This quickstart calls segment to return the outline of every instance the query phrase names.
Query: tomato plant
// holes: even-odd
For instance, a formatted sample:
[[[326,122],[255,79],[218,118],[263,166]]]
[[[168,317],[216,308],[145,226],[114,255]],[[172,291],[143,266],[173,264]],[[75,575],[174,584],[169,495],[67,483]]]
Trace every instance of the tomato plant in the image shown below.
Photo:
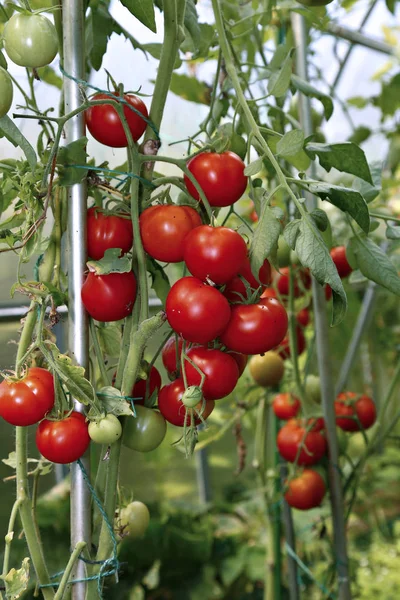
[[[216,349],[209,349],[202,347],[193,347],[187,353],[188,357],[205,376],[204,383],[202,389],[205,400],[216,400],[224,397],[230,394],[236,386],[239,376],[239,369],[236,360],[229,354]],[[200,385],[201,379],[201,375],[189,361],[184,361],[184,366],[187,379],[188,385]]]
[[[81,294],[83,303],[87,311],[92,318],[101,322],[118,321],[131,314],[136,298],[136,279],[132,271],[125,273],[112,273],[105,275],[97,275],[93,272],[89,272],[82,288]]]
[[[156,367],[152,366],[148,375],[148,379],[139,379],[134,385],[132,390],[131,395],[135,400],[135,404],[144,404],[146,397],[150,399],[154,392],[159,390],[161,386],[161,375]]]
[[[168,422],[176,426],[182,427],[191,423],[191,414],[183,403],[182,398],[185,391],[185,387],[183,379],[179,378],[174,381],[161,388],[158,399],[158,406],[161,413]],[[197,409],[201,414],[203,420],[206,420],[213,410],[215,405],[214,400],[206,400],[203,413],[202,403],[197,404]],[[196,425],[200,424],[201,420],[199,416],[193,412],[193,418]]]
[[[177,343],[175,336],[169,338],[163,347],[161,355],[163,364],[166,370],[170,374],[174,374],[180,371],[180,359],[183,346],[183,339],[179,337]]]
[[[7,71],[2,67],[0,65],[0,119],[7,114],[11,107],[13,98],[13,87],[11,78]]]
[[[290,345],[289,334],[287,334],[279,345],[276,350],[283,359],[287,359],[291,357]],[[303,353],[306,347],[306,342],[305,337],[303,331],[301,327],[297,326],[296,329],[296,333],[297,355],[299,356]]]
[[[124,431],[122,441],[123,445],[133,450],[141,452],[150,452],[157,448],[162,442],[166,434],[167,428],[166,422],[162,414],[156,410],[139,405],[135,406],[136,416],[128,417],[125,418]]]
[[[275,414],[279,419],[284,420],[288,420],[292,418],[296,417],[301,407],[300,400],[291,393],[282,393],[276,395],[273,400],[272,405]]]
[[[346,250],[344,246],[338,246],[331,249],[330,254],[335,265],[338,271],[339,276],[342,278],[349,276],[352,271],[352,268],[348,262],[346,255]]]
[[[114,414],[109,414],[97,421],[90,421],[88,428],[88,432],[91,440],[96,443],[110,445],[117,441],[122,436],[122,426],[118,418]]]
[[[277,437],[277,444],[278,450],[282,457],[289,462],[295,462],[300,465],[309,466],[316,464],[325,455],[327,447],[326,438],[320,431],[316,431],[313,427],[308,428],[295,419],[291,419],[280,430]]]
[[[121,254],[125,254],[132,248],[133,238],[132,224],[130,218],[114,215],[107,215],[97,207],[91,207],[87,213],[87,252],[89,257],[95,260],[99,260],[103,257],[106,250],[112,248],[121,248]]]
[[[335,403],[336,425],[345,431],[353,432],[362,429],[369,429],[375,423],[376,417],[376,409],[375,404],[371,398],[365,395],[359,395],[353,392],[345,392],[338,395]]]
[[[119,514],[117,524],[123,535],[127,534],[134,539],[143,537],[150,523],[150,514],[146,505],[139,501],[133,501],[119,511]]]
[[[308,510],[320,506],[326,492],[326,488],[324,480],[318,472],[311,469],[304,469],[298,476],[288,481],[287,486],[288,488],[285,494],[285,499],[291,507],[301,510]]]
[[[20,66],[32,68],[42,67],[51,63],[55,57],[58,51],[58,37],[54,26],[49,19],[42,15],[32,13],[26,14],[20,13],[16,13],[9,20],[4,27],[3,36],[4,47],[9,58],[16,64]]]
[[[304,294],[305,290],[310,289],[311,285],[311,278],[308,271],[303,269],[294,269],[294,288],[293,292],[295,298],[299,297]],[[277,276],[277,287],[278,291],[281,296],[289,296],[289,286],[290,282],[289,275],[289,267],[284,267],[280,269],[280,272]]]
[[[0,416],[9,423],[16,426],[27,426],[37,423],[42,420],[49,411],[53,408],[54,402],[54,385],[52,373],[44,369],[35,367],[29,369],[24,377],[19,380],[9,380],[5,379],[0,385]]]
[[[50,421],[45,419],[39,423],[36,433],[36,444],[39,451],[46,459],[52,462],[60,464],[67,464],[78,460],[86,451],[90,442],[90,437],[88,431],[88,426],[84,415],[78,412],[72,412],[70,415],[59,421]]]
[[[249,367],[250,373],[255,382],[262,387],[274,387],[279,384],[283,377],[285,369],[284,362],[277,352],[269,351],[264,354],[252,356],[249,363]]]
[[[239,274],[228,281],[224,289],[224,294],[230,302],[237,302],[242,301],[242,299],[246,297],[246,285],[243,279],[245,280],[253,292],[261,287],[262,289],[271,284],[271,269],[269,261],[265,260],[258,273],[258,278],[256,278],[252,272],[250,262],[247,257],[239,272]]]

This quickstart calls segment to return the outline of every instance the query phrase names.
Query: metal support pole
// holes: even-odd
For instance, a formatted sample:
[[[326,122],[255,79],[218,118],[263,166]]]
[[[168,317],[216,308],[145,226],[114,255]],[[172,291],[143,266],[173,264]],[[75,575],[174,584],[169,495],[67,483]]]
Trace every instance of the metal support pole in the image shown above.
[[[71,186],[68,190],[68,258],[69,293],[69,350],[76,363],[86,368],[88,364],[88,326],[86,312],[81,301],[81,291],[86,260],[86,220],[87,198],[86,187],[83,183]],[[85,74],[84,31],[84,0],[62,0],[63,25],[64,68],[69,77],[64,77],[65,111],[69,112],[79,107],[82,103],[82,96],[77,82],[70,78],[83,79]],[[91,521],[90,508],[90,494],[78,464],[74,462],[71,466],[71,545],[73,549],[78,541],[86,541],[90,550]],[[67,144],[85,135],[84,115],[80,114],[67,122],[65,127]],[[73,585],[71,597],[75,600],[85,600],[87,586],[85,581]],[[85,564],[78,560],[73,575],[73,579],[83,579],[86,575]],[[87,472],[90,473],[89,453],[82,460]],[[82,412],[84,407],[75,402],[75,409]]]
[[[350,42],[387,55],[396,55],[396,49],[389,44],[377,39],[371,38],[371,37],[343,26],[330,22],[325,27],[326,32],[335,36],[336,37],[346,40]]]
[[[333,381],[329,345],[328,324],[324,291],[313,277],[312,287],[315,321],[317,355],[321,382],[322,404],[329,448],[329,467],[328,474],[329,478],[334,538],[334,546],[338,577],[338,600],[351,600],[346,532],[343,507],[343,493],[340,473],[337,467],[338,463],[338,448],[335,422]],[[296,58],[296,66],[297,74],[304,80],[308,81],[307,40],[307,30],[305,20],[302,15],[293,13],[291,19],[297,47]],[[308,97],[301,94],[299,99],[300,119],[306,138],[312,134],[311,105]],[[317,206],[318,200],[311,194],[306,194],[307,205],[311,210]],[[309,173],[314,177],[315,165],[313,164]]]
[[[206,448],[204,448],[195,454],[196,458],[196,470],[197,482],[199,498],[200,503],[205,504],[211,502],[212,498],[212,493],[210,483],[210,479],[208,459],[208,452]]]

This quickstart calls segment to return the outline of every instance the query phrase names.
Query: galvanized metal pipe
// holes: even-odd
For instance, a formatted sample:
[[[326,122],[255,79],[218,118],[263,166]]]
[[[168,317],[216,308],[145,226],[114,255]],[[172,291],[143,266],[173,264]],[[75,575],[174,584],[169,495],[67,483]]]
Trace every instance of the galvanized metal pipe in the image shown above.
[[[68,265],[69,287],[69,349],[74,361],[86,369],[88,365],[88,324],[87,315],[81,300],[81,289],[83,282],[86,259],[86,222],[87,194],[85,182],[68,187]],[[70,76],[64,78],[65,113],[70,112],[82,105],[82,97],[78,83],[71,78],[83,79],[85,74],[84,25],[84,0],[62,0],[63,26],[64,71]],[[86,541],[90,550],[91,526],[91,498],[81,470],[75,462],[71,466],[71,548],[81,541]],[[80,114],[67,122],[65,129],[67,144],[85,136],[84,114]],[[87,586],[85,581],[72,585],[72,596],[73,600],[85,600]],[[86,575],[85,563],[78,561],[73,574],[73,579],[83,579]],[[82,459],[86,471],[90,474],[89,452]],[[75,402],[76,410],[83,412],[83,406]]]
[[[396,55],[396,49],[392,46],[380,40],[372,38],[359,32],[332,22],[331,22],[323,26],[325,31],[337,37],[348,41],[354,44],[360,45],[362,46],[386,55]]]

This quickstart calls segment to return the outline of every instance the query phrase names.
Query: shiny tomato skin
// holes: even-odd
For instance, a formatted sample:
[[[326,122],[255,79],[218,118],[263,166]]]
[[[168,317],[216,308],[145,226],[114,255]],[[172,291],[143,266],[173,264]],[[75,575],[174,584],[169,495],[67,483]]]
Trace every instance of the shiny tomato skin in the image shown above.
[[[274,351],[269,351],[261,355],[255,355],[250,358],[249,365],[249,371],[256,384],[262,387],[275,387],[280,383],[284,375],[285,369],[284,362],[280,356]]]
[[[304,291],[310,289],[311,285],[311,278],[308,270],[303,268],[299,269],[294,269],[294,280],[293,293],[295,298],[299,297],[304,294]],[[290,281],[289,276],[289,267],[282,267],[278,275],[277,282],[277,287],[278,291],[281,296],[288,296],[289,294]]]
[[[246,288],[245,284],[242,280],[241,277],[245,279],[249,284],[253,292],[254,291],[261,287],[262,289],[270,285],[271,281],[271,267],[269,261],[266,259],[260,269],[257,280],[251,270],[251,266],[249,258],[247,257],[245,262],[239,271],[238,275],[232,278],[226,285],[223,293],[228,300],[233,303],[242,301],[242,297],[246,299]]]
[[[239,376],[239,370],[238,365],[234,358],[228,354],[216,349],[209,349],[202,347],[193,347],[186,353],[193,363],[204,373],[205,378],[202,390],[205,400],[215,400],[223,398],[230,394],[236,386]],[[188,386],[199,386],[201,381],[200,373],[187,361],[184,363]]]
[[[161,388],[158,399],[158,407],[161,413],[168,422],[176,426],[183,427],[185,423],[186,408],[182,402],[182,397],[185,391],[185,386],[182,378],[179,378],[174,381]],[[215,404],[214,400],[207,400],[202,417],[205,421],[214,409]],[[195,424],[198,425],[201,423],[201,419],[194,413],[195,417]],[[187,425],[190,425],[190,417],[188,413],[188,417],[186,421]],[[202,404],[202,402],[196,407],[200,412]]]
[[[168,339],[163,348],[161,354],[163,364],[165,368],[169,374],[174,374],[180,370],[180,358],[182,350],[183,344],[183,339],[180,337],[178,337],[178,357],[176,351],[176,338],[177,337],[173,336]]]
[[[121,256],[126,253],[131,249],[133,241],[133,232],[131,220],[129,219],[113,215],[104,214],[98,207],[92,207],[87,212],[87,255],[94,260],[99,260],[103,257],[106,250],[112,248],[121,248]]]
[[[227,151],[220,154],[212,152],[204,152],[199,154],[190,160],[187,164],[189,170],[198,182],[204,193],[209,203],[213,207],[224,207],[229,206],[238,201],[245,191],[247,186],[247,178],[244,174],[245,165],[239,156],[232,152]],[[187,190],[197,201],[200,197],[196,189],[188,177],[185,174],[184,179]]]
[[[203,280],[209,279],[216,284],[222,285],[234,277],[240,270],[247,258],[247,247],[245,241],[238,232],[226,227],[214,227],[207,225],[203,225],[194,229],[185,237],[184,244],[184,260],[190,272],[193,276]]]
[[[88,425],[83,414],[74,411],[67,417],[60,421],[55,421],[43,420],[38,426],[36,433],[36,444],[39,451],[46,459],[54,463],[63,464],[71,463],[79,459],[86,451],[90,442],[90,437],[88,431]]]
[[[297,321],[303,328],[309,325],[310,321],[310,314],[308,308],[304,308],[298,312],[296,316]]]
[[[284,420],[288,420],[292,418],[296,417],[301,407],[300,401],[297,397],[290,393],[282,393],[276,395],[273,400],[272,406],[275,414],[279,419]]]
[[[29,369],[23,379],[14,382],[5,380],[0,384],[0,416],[7,422],[15,426],[27,426],[37,423],[42,420],[45,416],[54,406],[54,383],[52,374],[45,369],[35,367]]]
[[[166,314],[170,326],[187,341],[205,344],[218,336],[225,330],[231,316],[231,310],[228,302],[224,296],[216,289],[203,283],[200,279],[192,277],[184,277],[177,281],[169,291],[166,301]]]
[[[346,254],[346,250],[344,246],[338,246],[331,249],[330,254],[333,261],[337,269],[340,278],[344,278],[350,275],[353,269],[350,265],[347,260]]]
[[[143,379],[139,379],[134,385],[131,394],[132,398],[134,398],[135,405],[138,404],[143,405],[145,401],[147,382],[148,380]],[[156,367],[152,366],[150,372],[148,376],[149,381],[149,385],[148,398],[150,398],[156,390],[158,391],[161,387],[161,375]]]
[[[360,431],[362,429],[366,430],[372,426],[376,420],[376,409],[375,404],[371,398],[365,395],[360,395],[353,392],[345,392],[338,395],[334,403],[336,418],[336,425],[345,431],[352,432]]]
[[[302,473],[288,482],[288,489],[285,494],[285,499],[290,506],[302,510],[308,510],[319,506],[324,498],[326,492],[326,488],[324,480],[318,472],[310,469],[304,469]]]
[[[315,464],[325,455],[327,447],[326,439],[322,433],[313,429],[307,432],[305,427],[301,426],[301,424],[294,419],[287,422],[280,430],[277,437],[277,444],[278,450],[282,457],[289,462],[295,462],[298,454],[297,464],[307,466]]]
[[[122,444],[132,450],[143,452],[149,452],[154,450],[161,444],[165,437],[167,430],[167,425],[165,420],[161,414],[156,410],[144,406],[138,405],[135,409],[136,416],[129,416],[124,419],[124,428],[122,440]]]
[[[286,333],[288,325],[288,317],[285,309],[276,299],[268,299],[262,304],[252,304],[248,305],[236,304],[232,305],[230,320],[226,328],[220,336],[221,342],[230,350],[246,354],[262,354],[276,347],[284,337]]]
[[[272,287],[267,287],[262,293],[260,298],[259,303],[263,303],[264,299],[272,298],[277,299],[278,299],[277,294],[274,288]]]
[[[132,271],[125,273],[112,273],[105,275],[97,275],[90,271],[82,287],[81,293],[82,301],[87,311],[92,318],[101,322],[109,322],[121,320],[131,314],[135,302],[137,285],[134,273]]]
[[[289,359],[291,356],[289,337],[289,332],[284,338],[281,343],[276,350],[278,352],[282,359]],[[297,347],[297,355],[300,356],[304,351],[306,347],[306,341],[301,327],[297,325],[296,329]]]
[[[239,372],[239,378],[240,378],[244,371],[247,365],[248,361],[248,356],[244,354],[236,352],[230,351],[228,351],[227,354],[231,355],[235,360],[238,366]]]
[[[104,104],[102,105],[92,106],[85,111],[86,124],[89,131],[94,138],[104,145],[115,148],[127,147],[128,143],[122,123],[116,110],[111,104]],[[123,104],[123,111],[134,142],[141,137],[145,130],[147,125],[146,121],[138,114],[132,110],[125,104]],[[146,107],[141,99],[131,94],[126,94],[122,97],[126,102],[146,118],[148,118],[148,112]],[[98,93],[90,100],[117,100],[109,95],[102,93]]]
[[[170,263],[174,263],[181,262],[184,257],[184,240],[191,230],[202,224],[200,216],[193,208],[186,206],[164,205],[150,206],[142,212],[139,219],[141,236],[144,249],[150,256],[157,260]]]

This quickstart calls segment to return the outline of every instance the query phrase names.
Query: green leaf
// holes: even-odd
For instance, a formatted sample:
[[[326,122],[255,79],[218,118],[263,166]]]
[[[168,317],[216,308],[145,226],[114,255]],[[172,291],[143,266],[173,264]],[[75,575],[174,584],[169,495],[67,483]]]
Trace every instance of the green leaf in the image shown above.
[[[381,180],[382,178],[382,161],[375,161],[370,164],[370,170],[373,182],[373,185],[372,185],[360,178],[355,178],[353,184],[353,188],[361,193],[365,200],[368,204],[374,200],[380,193],[382,186]]]
[[[289,87],[292,73],[293,63],[293,57],[294,49],[291,49],[287,55],[281,66],[278,70],[272,72],[270,76],[268,81],[268,85],[267,89],[269,94],[275,97],[281,97],[285,95]]]
[[[291,82],[296,89],[306,96],[315,98],[319,100],[322,104],[324,108],[324,114],[327,121],[329,120],[333,113],[334,107],[332,100],[329,96],[321,92],[314,87],[306,81],[302,79],[296,75],[292,74],[291,77]]]
[[[8,64],[7,66],[7,61],[2,51],[0,51],[0,67],[1,67],[6,70],[7,70]]]
[[[394,240],[400,239],[400,226],[392,226],[388,225],[386,231],[386,238]]]
[[[144,25],[152,31],[152,32],[157,33],[155,18],[154,4],[154,0],[121,0],[121,2],[131,13],[135,17]]]
[[[119,326],[115,324],[109,324],[103,327],[97,327],[98,337],[99,337],[100,345],[104,353],[109,356],[115,358],[119,357],[121,349],[121,330]]]
[[[87,265],[90,271],[96,273],[96,275],[104,275],[112,273],[129,273],[132,269],[131,260],[125,255],[120,258],[121,248],[110,248],[105,251],[103,258],[97,261],[92,260],[87,262]]]
[[[263,160],[262,158],[258,158],[246,166],[244,170],[244,175],[248,176],[253,176],[257,174],[262,170],[263,166]]]
[[[276,147],[277,153],[281,157],[290,157],[294,156],[299,153],[303,149],[304,139],[304,134],[302,130],[295,129],[286,133],[278,142]]]
[[[321,285],[328,283],[332,289],[333,295],[333,306],[332,325],[336,325],[342,321],[347,311],[347,300],[341,280],[338,274],[327,247],[324,242],[322,237],[312,218],[303,218],[288,223],[284,231],[284,237],[289,246],[295,251],[302,265],[309,268],[312,274]]]
[[[400,107],[400,72],[387,83],[382,84],[381,94],[373,100],[373,104],[381,109],[382,113],[382,120],[387,116],[392,116]]]
[[[328,217],[327,215],[323,210],[316,208],[309,214],[311,215],[319,230],[319,231],[324,232],[327,230],[329,223]]]
[[[5,137],[16,147],[20,147],[24,153],[33,172],[35,170],[37,163],[37,157],[34,149],[11,119],[6,115],[0,119],[0,138]]]
[[[27,590],[29,582],[29,566],[30,558],[23,558],[21,569],[12,568],[6,575],[1,577],[5,583],[6,591],[6,595],[9,600],[16,600],[21,597],[23,593]]]
[[[371,129],[367,127],[363,126],[359,126],[354,130],[352,134],[349,138],[348,141],[349,141],[358,145],[362,143],[368,139],[372,133]]]
[[[166,298],[170,289],[170,283],[165,271],[155,260],[148,256],[146,260],[147,269],[152,281],[151,286],[154,291],[163,304],[165,305]]]
[[[328,173],[333,168],[340,171],[352,174],[372,184],[373,182],[370,170],[364,154],[363,150],[356,145],[350,142],[343,142],[345,143],[331,144],[308,143],[305,149],[308,154],[313,158],[317,155],[321,165]]]
[[[45,344],[47,350],[51,353],[48,358],[52,369],[57,375],[68,390],[74,399],[85,405],[92,405],[95,401],[95,392],[90,382],[85,377],[85,368],[73,364],[71,358],[61,353],[57,346],[46,339]]]
[[[110,413],[116,416],[132,416],[133,414],[130,402],[122,397],[121,392],[115,388],[111,386],[107,386],[100,389],[97,395],[105,413],[109,414]]]
[[[395,267],[382,249],[364,234],[351,238],[346,249],[354,259],[355,265],[361,272],[364,276],[392,292],[400,297],[400,280]]]
[[[355,107],[359,109],[363,109],[367,106],[369,102],[369,98],[364,97],[360,96],[356,96],[354,97],[348,98],[346,102],[350,105]]]
[[[62,78],[58,76],[53,68],[49,66],[45,66],[38,69],[37,70],[40,80],[61,90],[62,88],[63,82]]]
[[[152,56],[158,60],[160,60],[162,51],[163,45],[158,43],[151,43],[147,44],[143,44],[142,49],[149,53]],[[178,69],[182,64],[182,60],[180,59],[178,54],[177,54],[174,65],[174,69]]]
[[[318,182],[308,185],[310,192],[318,196],[323,200],[327,200],[341,210],[348,213],[367,234],[369,230],[370,220],[368,208],[364,198],[359,192],[352,189],[327,183]]]
[[[262,205],[261,215],[250,246],[250,255],[251,269],[253,273],[258,275],[260,269],[265,259],[269,257],[272,252],[277,249],[278,239],[282,229],[281,223],[278,219],[275,211],[270,207],[265,199]]]
[[[285,156],[285,160],[295,167],[298,171],[303,171],[307,170],[311,162],[309,157],[302,148],[298,153],[292,156],[290,155]],[[267,142],[271,150],[276,154],[278,144],[281,138],[277,136],[273,136],[269,135],[271,136],[266,136]]]
[[[210,90],[208,85],[204,82],[200,81],[194,77],[174,73],[172,74],[170,91],[188,101],[209,105],[210,103]]]
[[[86,164],[87,154],[86,149],[87,141],[87,137],[83,137],[59,149],[57,160],[57,164],[59,172],[59,186],[70,186],[81,182],[87,175],[90,166]]]

